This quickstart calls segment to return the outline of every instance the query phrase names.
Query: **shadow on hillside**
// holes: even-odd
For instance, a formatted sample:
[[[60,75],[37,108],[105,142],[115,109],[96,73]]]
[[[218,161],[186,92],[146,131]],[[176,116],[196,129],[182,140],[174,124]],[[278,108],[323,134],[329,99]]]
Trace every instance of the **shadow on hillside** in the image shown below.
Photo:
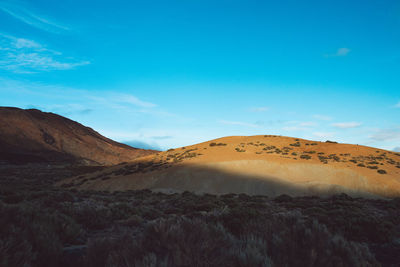
[[[328,196],[341,193],[345,193],[354,197],[358,197],[377,198],[378,196],[367,192],[367,190],[353,190],[336,184],[332,184],[328,181],[319,183],[315,182],[296,184],[271,176],[265,175],[261,176],[240,174],[216,168],[193,165],[187,165],[183,166],[175,166],[162,171],[138,172],[132,175],[113,177],[116,173],[120,173],[120,170],[106,170],[88,179],[84,177],[76,177],[71,184],[70,180],[64,184],[63,187],[75,187],[79,189],[118,191],[149,189],[159,192],[168,193],[177,193],[185,191],[195,192],[200,194],[205,193],[219,195],[233,193],[237,194],[244,193],[250,195],[265,195],[271,197],[275,197],[284,194],[295,196],[308,196],[312,195],[323,196]]]

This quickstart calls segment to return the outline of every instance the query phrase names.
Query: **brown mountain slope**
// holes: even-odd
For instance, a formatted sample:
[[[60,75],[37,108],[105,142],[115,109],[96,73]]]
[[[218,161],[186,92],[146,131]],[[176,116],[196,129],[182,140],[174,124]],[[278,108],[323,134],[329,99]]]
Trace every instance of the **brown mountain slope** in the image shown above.
[[[299,195],[328,195],[342,192],[355,196],[365,196],[369,197],[384,196],[400,196],[400,154],[370,147],[346,144],[340,144],[329,142],[317,142],[287,137],[269,136],[254,136],[246,137],[236,136],[222,138],[190,146],[167,151],[136,159],[134,162],[111,167],[102,171],[83,176],[72,178],[62,182],[63,186],[83,189],[106,190],[119,190],[150,189],[168,192],[172,192],[188,190],[200,193],[211,193],[215,194],[232,193],[245,193],[253,195],[259,194],[273,196],[282,194]]]
[[[88,165],[110,165],[133,160],[138,157],[155,153],[155,151],[132,148],[126,145],[118,143],[103,136],[93,130],[67,118],[51,113],[47,113],[32,109],[25,110],[17,108],[0,107],[0,161],[17,163],[38,162],[76,163]]]

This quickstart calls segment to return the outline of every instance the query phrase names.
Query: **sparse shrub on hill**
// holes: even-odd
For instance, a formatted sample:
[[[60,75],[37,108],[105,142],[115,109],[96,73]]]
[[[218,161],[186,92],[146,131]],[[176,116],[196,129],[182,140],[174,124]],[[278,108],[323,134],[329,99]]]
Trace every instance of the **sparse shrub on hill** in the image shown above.
[[[213,147],[214,146],[225,146],[228,144],[222,143],[218,143],[212,142],[214,143],[210,143],[209,146]]]
[[[296,142],[288,145],[291,145],[289,146],[300,147],[300,142]]]
[[[301,155],[300,158],[303,159],[308,159],[306,160],[311,159],[311,156],[307,155],[306,155]]]
[[[269,150],[276,149],[276,147],[274,146],[265,146],[267,147],[263,148],[263,150]]]

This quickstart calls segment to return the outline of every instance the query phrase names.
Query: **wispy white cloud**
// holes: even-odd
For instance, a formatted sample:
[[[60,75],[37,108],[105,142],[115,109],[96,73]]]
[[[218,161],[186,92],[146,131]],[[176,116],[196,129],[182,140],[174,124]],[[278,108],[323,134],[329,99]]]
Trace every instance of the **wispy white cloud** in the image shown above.
[[[22,38],[17,38],[15,41],[15,48],[19,49],[24,48],[29,48],[42,49],[42,45],[32,40],[30,40]]]
[[[244,122],[233,121],[219,120],[218,122],[222,124],[229,125],[234,125],[248,127],[256,128],[259,127],[258,125]]]
[[[321,139],[325,139],[334,137],[335,135],[335,133],[333,132],[313,132],[312,134],[316,137]]]
[[[150,116],[158,118],[173,117],[177,120],[184,120],[185,118],[179,116],[165,111],[156,104],[148,101],[145,101],[133,95],[104,90],[100,91],[90,91],[82,89],[32,82],[1,78],[0,76],[0,95],[6,95],[12,92],[20,96],[25,95],[37,100],[36,103],[27,103],[22,98],[20,102],[26,104],[20,104],[26,107],[33,104],[39,108],[48,111],[55,112],[61,114],[87,114],[92,112],[87,109],[95,110],[105,109],[121,114],[146,114]],[[6,98],[0,98],[0,105],[10,105]]]
[[[286,131],[306,131],[310,129],[308,127],[294,126],[286,126],[281,128],[283,129],[281,130]]]
[[[152,139],[161,140],[170,139],[174,137],[170,135],[165,135],[163,136],[151,136]]]
[[[155,142],[147,142],[139,140],[129,140],[127,141],[123,141],[122,143],[126,144],[132,147],[137,148],[146,149],[157,150],[159,151],[163,149]]]
[[[328,57],[341,57],[346,56],[352,51],[348,48],[344,47],[340,48],[338,48],[336,52],[332,54],[326,54],[323,56]]]
[[[370,135],[370,139],[374,141],[400,141],[400,129],[398,128],[394,128],[396,129],[381,129],[377,130],[374,134]]]
[[[57,114],[62,114],[65,116],[69,116],[78,114],[81,115],[85,115],[90,114],[93,110],[92,108],[88,108],[81,104],[72,103],[69,103],[65,104],[51,104],[44,106],[27,105],[24,108],[32,109],[47,110]]]
[[[267,107],[254,107],[250,109],[250,111],[255,112],[264,112],[269,110],[271,108]]]
[[[303,122],[301,121],[288,121],[285,123],[291,125],[282,127],[282,130],[285,131],[307,131],[316,126],[317,126],[317,124],[316,122],[308,121]]]
[[[50,19],[29,7],[26,3],[20,2],[2,1],[4,2],[0,2],[0,11],[1,11],[26,24],[44,31],[55,33],[59,33],[61,32],[70,30],[69,27],[63,25]]]
[[[67,62],[60,52],[48,49],[43,45],[36,41],[23,38],[18,38],[10,35],[0,34],[0,58],[0,68],[11,71],[15,73],[34,73],[42,71],[67,70],[81,66],[90,64],[90,61],[78,61],[69,59]]]
[[[312,127],[317,126],[317,123],[309,121],[307,122],[301,122],[300,121],[299,126],[304,127]]]
[[[328,121],[332,120],[332,117],[324,115],[315,114],[314,116],[313,114],[313,118],[324,121]]]
[[[125,94],[120,94],[122,95],[118,96],[118,100],[119,102],[132,104],[140,107],[147,108],[152,108],[157,106],[156,104],[140,100],[140,99],[134,96]]]
[[[346,56],[351,50],[348,48],[339,48],[336,53],[336,56]]]
[[[363,124],[359,122],[342,122],[340,123],[332,123],[331,126],[342,129],[356,128],[361,126]]]

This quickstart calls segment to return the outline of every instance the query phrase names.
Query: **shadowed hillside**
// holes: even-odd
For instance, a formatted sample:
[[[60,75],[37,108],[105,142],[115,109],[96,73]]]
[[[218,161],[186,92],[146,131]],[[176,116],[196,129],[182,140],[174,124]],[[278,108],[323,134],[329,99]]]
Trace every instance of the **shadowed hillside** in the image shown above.
[[[21,168],[2,167],[0,174],[0,234],[0,266],[97,266],[316,266],[397,266],[400,259],[400,203],[399,199],[384,200],[355,198],[342,194],[327,198],[311,197],[291,197],[285,194],[272,199],[266,196],[251,196],[243,194],[203,195],[187,192],[171,194],[158,193],[147,190],[116,192],[67,190],[50,186],[55,181],[72,174],[83,175],[92,170],[105,167],[53,168],[37,165],[34,174],[28,165]]]
[[[155,151],[139,149],[118,143],[103,136],[93,130],[67,118],[51,113],[47,113],[32,109],[25,110],[17,108],[0,107],[0,161],[19,164],[30,162],[76,163],[87,165],[110,165],[133,160],[138,157],[155,153]]]

